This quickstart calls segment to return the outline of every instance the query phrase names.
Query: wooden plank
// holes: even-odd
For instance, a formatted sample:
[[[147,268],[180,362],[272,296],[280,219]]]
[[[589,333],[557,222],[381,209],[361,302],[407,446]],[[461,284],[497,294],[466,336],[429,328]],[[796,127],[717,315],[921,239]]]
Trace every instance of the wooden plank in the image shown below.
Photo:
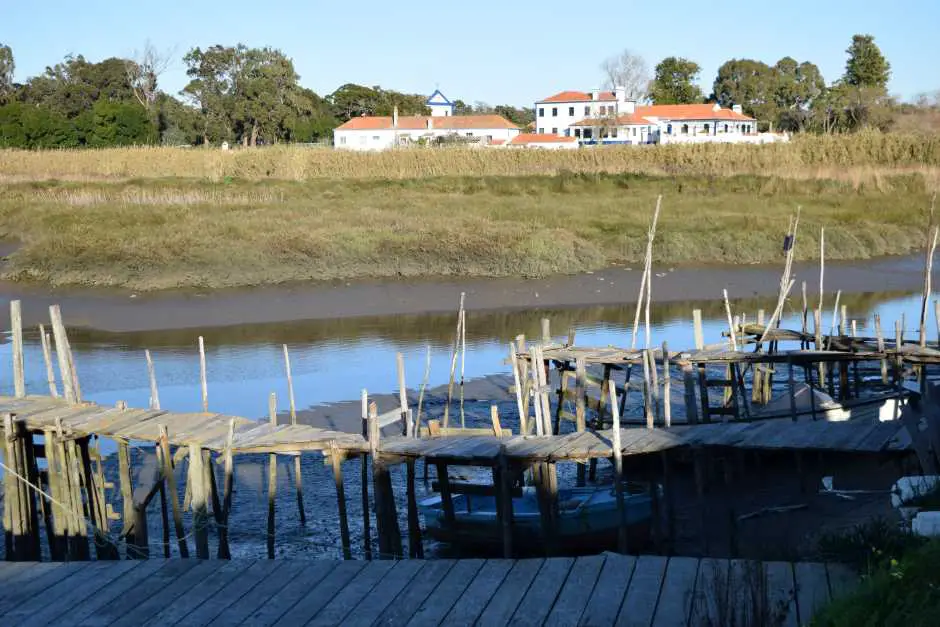
[[[24,572],[32,566],[31,564],[23,562],[14,562],[0,561],[0,591],[4,590],[3,589],[2,585],[10,578],[20,573],[20,571]]]
[[[354,610],[342,621],[341,625],[364,627],[372,625],[380,615],[408,585],[421,570],[426,563],[422,560],[413,559],[396,562],[393,568],[368,592],[363,600],[355,605]]]
[[[821,563],[813,563],[801,562],[794,564],[797,604],[797,610],[800,624],[809,624],[815,613],[829,601],[829,592],[826,566]]]
[[[516,561],[504,580],[502,585],[493,596],[482,613],[478,621],[478,625],[501,625],[507,623],[513,614],[543,565],[544,559],[522,559]]]
[[[423,567],[407,586],[381,614],[373,624],[380,625],[401,625],[406,623],[444,578],[457,561],[444,558],[443,560],[432,560],[425,562]]]
[[[723,559],[705,558],[700,561],[695,590],[692,599],[692,605],[689,625],[723,625],[727,604],[729,561]]]
[[[233,625],[241,625],[246,618],[263,605],[289,582],[294,580],[306,567],[306,562],[301,561],[297,562],[287,562],[263,579],[240,598],[230,605],[213,620],[210,625],[222,626]]]
[[[571,569],[545,624],[565,627],[578,624],[596,584],[605,560],[603,555],[577,557]]]
[[[200,563],[195,560],[169,560],[163,567],[157,570],[140,584],[131,589],[126,590],[122,594],[85,617],[79,624],[89,626],[99,626],[108,625],[128,615],[133,614],[137,607],[153,595],[157,594]]]
[[[275,625],[293,626],[305,624],[330,602],[334,596],[342,590],[350,580],[354,578],[368,562],[360,561],[343,561],[336,564],[330,573],[304,595],[293,607],[274,622]]]
[[[661,591],[652,623],[653,627],[677,627],[687,625],[690,617],[693,597],[700,559],[688,557],[671,557],[668,561]]]
[[[211,578],[204,579],[175,600],[172,604],[143,624],[150,625],[161,625],[174,624],[184,619],[200,605],[234,579],[242,574],[256,562],[253,560],[234,560],[230,561],[223,561]]]
[[[167,560],[150,559],[142,561],[133,569],[107,586],[100,589],[93,595],[68,609],[68,620],[70,624],[77,624],[100,609],[120,598],[124,594],[138,586],[145,585],[146,580],[169,563]]]
[[[514,561],[507,559],[491,559],[486,562],[460,597],[456,602],[443,622],[449,626],[470,626],[474,625],[514,565]]]
[[[282,588],[254,610],[240,625],[247,627],[259,627],[271,625],[287,612],[329,574],[333,571],[337,563],[331,560],[316,560],[303,563],[303,567],[288,581],[282,581]]]
[[[547,618],[557,598],[574,563],[574,559],[569,557],[557,557],[546,560],[519,605],[510,622],[513,625],[541,625]]]
[[[481,559],[465,559],[458,561],[427,599],[421,605],[407,624],[411,626],[430,625],[439,625],[444,617],[448,614],[451,608],[464,592],[485,562]]]
[[[174,604],[177,599],[201,581],[214,577],[216,572],[225,562],[219,561],[197,561],[193,567],[183,574],[178,576],[168,585],[159,591],[151,590],[152,594],[148,598],[141,600],[129,611],[118,617],[111,625],[138,625],[149,620],[165,608]]]
[[[204,599],[204,601],[184,616],[184,622],[187,626],[206,625],[266,578],[271,577],[277,578],[277,572],[286,562],[270,560],[258,560],[245,569],[237,576],[233,578],[223,587]]]
[[[666,569],[668,558],[660,556],[640,556],[637,561],[632,578],[617,619],[617,625],[627,625],[632,627],[649,626],[652,622],[655,612]]]
[[[860,585],[860,576],[856,572],[846,565],[837,563],[827,563],[826,566],[831,600],[835,600],[853,592]]]
[[[20,582],[14,581],[8,582],[3,591],[3,597],[0,601],[0,616],[6,613],[29,600],[35,595],[42,593],[62,580],[69,579],[73,581],[79,581],[78,577],[84,569],[89,566],[89,562],[72,563],[63,564],[49,564],[49,568],[44,564],[37,564],[33,565],[41,574],[28,580]]]
[[[579,625],[587,626],[614,625],[634,573],[637,557],[608,553],[598,580],[583,612]]]
[[[31,580],[44,575],[51,571],[66,565],[62,562],[46,562],[42,563],[22,562],[0,562],[0,563],[11,569],[0,590],[0,599],[16,591],[16,588]]]
[[[122,577],[142,562],[138,560],[125,560],[120,562],[106,561],[93,564],[92,571],[83,576],[81,581],[77,582],[67,579],[63,581],[54,594],[46,594],[34,597],[0,619],[3,624],[10,625],[18,624],[21,619],[31,625],[45,625],[57,619],[82,600]]]
[[[776,622],[772,623],[780,627],[794,627],[798,625],[797,617],[795,588],[792,563],[787,562],[766,562],[764,566],[767,584],[767,597]]]
[[[370,592],[396,565],[395,561],[387,560],[371,561],[340,591],[321,610],[308,625],[339,625],[345,617],[355,610],[359,604]]]

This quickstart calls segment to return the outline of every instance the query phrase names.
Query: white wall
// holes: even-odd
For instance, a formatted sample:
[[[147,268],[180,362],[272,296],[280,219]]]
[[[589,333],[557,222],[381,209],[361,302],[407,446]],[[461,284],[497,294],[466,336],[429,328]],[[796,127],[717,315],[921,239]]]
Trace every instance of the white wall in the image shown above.
[[[570,125],[588,118],[595,118],[613,114],[622,115],[635,112],[636,103],[632,101],[620,101],[609,100],[605,101],[589,101],[567,102],[535,103],[536,123],[536,133],[563,135]],[[569,132],[573,135],[573,130]]]
[[[334,133],[334,148],[341,149],[363,151],[374,151],[383,150],[396,146],[396,139],[399,144],[417,143],[423,137],[429,137],[433,138],[446,136],[456,133],[462,136],[481,137],[489,137],[493,139],[500,139],[507,142],[520,133],[515,129],[497,128],[499,129],[436,129],[394,130],[390,129],[374,130],[351,130],[337,129]]]

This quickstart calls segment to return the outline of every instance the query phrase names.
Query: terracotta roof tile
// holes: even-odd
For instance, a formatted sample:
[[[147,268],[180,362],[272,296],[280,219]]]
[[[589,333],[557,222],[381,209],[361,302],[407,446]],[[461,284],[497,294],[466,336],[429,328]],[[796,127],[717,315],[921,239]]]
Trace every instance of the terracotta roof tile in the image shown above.
[[[539,100],[538,103],[550,103],[557,102],[561,103],[568,102],[588,102],[592,101],[591,93],[578,91],[568,90],[570,91],[563,91],[542,100]],[[599,93],[598,101],[612,101],[616,100],[615,95],[609,91],[603,91]]]
[[[552,134],[524,133],[518,135],[511,140],[509,144],[516,145],[520,145],[536,143],[569,143],[576,142],[577,138],[571,137],[559,136]]]
[[[515,129],[519,127],[500,115],[469,115],[465,116],[399,116],[397,129],[404,130],[422,130],[428,128],[428,120],[432,120],[432,128],[438,130],[485,129]],[[339,130],[392,130],[392,118],[388,116],[366,116],[351,119],[336,129]]]
[[[654,123],[641,116],[633,114],[625,114],[617,117],[617,125],[649,125]],[[602,126],[610,123],[610,119],[598,118],[587,118],[574,123],[569,126]]]
[[[715,110],[713,104],[682,104],[680,105],[662,105],[638,106],[636,110],[637,114],[643,116],[652,116],[664,119],[677,120],[706,120],[717,119],[730,120],[753,121],[751,117],[737,113],[730,109],[722,108]]]

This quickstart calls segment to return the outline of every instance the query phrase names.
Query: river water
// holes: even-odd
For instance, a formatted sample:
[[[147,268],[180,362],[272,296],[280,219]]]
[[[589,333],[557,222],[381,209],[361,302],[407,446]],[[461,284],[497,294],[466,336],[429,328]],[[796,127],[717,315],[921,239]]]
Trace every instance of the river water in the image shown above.
[[[165,331],[113,333],[77,328],[69,330],[84,399],[110,405],[122,400],[135,407],[146,407],[150,394],[143,349],[150,348],[155,362],[162,408],[174,411],[201,411],[197,336],[205,337],[210,411],[261,419],[267,414],[268,394],[276,392],[281,412],[288,408],[282,344],[289,345],[298,408],[357,399],[363,387],[372,394],[395,393],[397,386],[395,352],[404,353],[408,385],[415,388],[424,376],[426,350],[431,350],[430,387],[447,384],[457,315],[436,314],[355,318]],[[541,318],[550,318],[554,336],[565,337],[573,329],[578,345],[629,345],[635,306],[492,312],[476,312],[468,302],[465,377],[469,380],[510,371],[504,363],[510,339],[523,332],[531,339],[539,336]],[[276,545],[279,556],[340,556],[335,490],[328,467],[317,454],[302,457],[308,525],[299,525],[290,458],[279,461]],[[260,557],[265,554],[266,504],[266,456],[241,456],[236,459],[237,473],[230,536],[235,555]],[[728,324],[723,304],[719,302],[677,303],[652,307],[652,344],[668,341],[671,351],[693,346],[692,308],[702,308],[706,343],[717,342]],[[872,335],[873,314],[879,314],[886,332],[893,336],[893,322],[904,317],[906,337],[916,337],[921,296],[909,293],[864,293],[841,296],[849,318],[857,321],[860,334]],[[358,459],[344,463],[354,554],[361,555],[362,526]],[[25,350],[27,390],[35,395],[48,391],[37,330],[27,328]],[[774,297],[731,302],[733,313],[755,321],[758,308],[766,309],[768,318],[775,304]],[[12,394],[11,346],[7,341],[0,345],[0,393]],[[150,513],[152,547],[158,553],[160,506],[155,503]],[[799,329],[798,299],[785,311],[784,326]],[[486,402],[468,404],[471,424],[486,417]],[[138,469],[153,461],[142,442],[135,449]],[[397,497],[404,498],[403,473],[393,473]],[[827,332],[832,322],[832,296],[822,322]],[[402,530],[406,528],[404,503],[399,504]],[[113,453],[114,444],[102,441],[103,453]],[[515,417],[507,417],[502,423],[517,430]],[[928,326],[933,340],[936,327],[932,314]],[[431,404],[432,418],[441,406]],[[110,495],[119,512],[118,495]],[[113,473],[113,454],[106,466]],[[419,484],[419,499],[426,489]],[[506,402],[507,413],[515,404]]]

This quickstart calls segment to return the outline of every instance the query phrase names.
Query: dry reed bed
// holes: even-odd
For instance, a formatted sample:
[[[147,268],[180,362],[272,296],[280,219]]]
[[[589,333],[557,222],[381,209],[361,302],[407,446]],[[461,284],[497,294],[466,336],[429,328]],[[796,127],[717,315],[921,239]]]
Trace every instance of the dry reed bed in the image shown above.
[[[674,145],[638,147],[607,147],[595,150],[559,151],[533,151],[494,149],[412,149],[378,153],[359,153],[302,147],[280,147],[225,151],[217,149],[144,147],[91,150],[31,151],[0,150],[0,180],[15,182],[52,180],[101,181],[181,177],[212,181],[231,179],[260,180],[268,179],[303,180],[320,178],[401,179],[448,176],[543,175],[564,172],[595,173],[690,174],[721,176],[732,174],[754,174],[814,178],[821,172],[839,179],[880,176],[900,168],[918,171],[933,181],[940,181],[940,134],[887,134],[870,132],[840,136],[797,136],[790,143],[758,146],[717,144],[709,145]]]

